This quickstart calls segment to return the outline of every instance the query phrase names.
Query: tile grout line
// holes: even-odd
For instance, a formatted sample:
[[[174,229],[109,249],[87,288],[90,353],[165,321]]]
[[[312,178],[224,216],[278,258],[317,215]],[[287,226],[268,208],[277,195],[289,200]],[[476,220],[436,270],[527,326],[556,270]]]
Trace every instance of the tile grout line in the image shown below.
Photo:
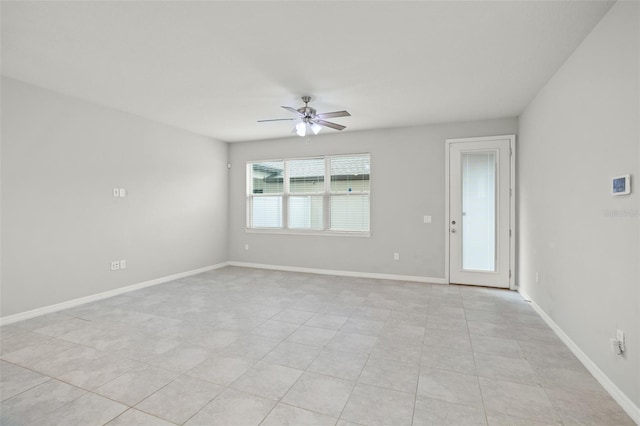
[[[353,386],[347,399],[340,412],[338,416],[338,420],[336,423],[342,420],[342,416],[351,398],[359,380],[370,358],[370,353],[371,352],[367,353],[367,358],[363,365],[357,378],[353,382]],[[353,319],[353,312],[349,318],[349,319]],[[377,342],[378,336],[376,336],[376,344]],[[388,320],[385,320],[385,326],[386,324]],[[382,328],[384,330],[384,324]],[[344,420],[347,421],[349,420]]]
[[[565,424],[564,420],[558,411],[555,404],[554,405],[553,400],[549,395],[546,388],[543,384],[541,378],[536,371],[532,368],[534,374],[536,378],[537,385],[542,389],[545,395],[553,408],[555,414],[561,425]],[[525,356],[526,360],[526,353],[520,345],[520,341],[516,339],[521,350]]]
[[[430,302],[427,308],[427,316],[425,320],[425,329],[423,333],[421,345],[420,350],[420,354],[418,362],[418,376],[416,382],[414,397],[414,401],[412,413],[411,418],[411,425],[413,425],[415,420],[415,414],[417,405],[419,385],[420,385],[420,379],[422,372],[422,361],[424,350],[424,345],[428,328],[427,324],[429,320],[429,313],[431,309]]]
[[[488,415],[486,406],[485,401],[485,397],[482,391],[482,387],[479,379],[476,360],[476,353],[473,347],[473,342],[471,338],[471,334],[468,329],[468,324],[466,316],[466,308],[464,308],[464,299],[463,302],[463,307],[465,315],[465,322],[467,322],[467,328],[469,339],[471,346],[471,351],[473,359],[474,365],[475,376],[478,383],[478,389],[480,394],[484,416],[485,424],[489,425]]]

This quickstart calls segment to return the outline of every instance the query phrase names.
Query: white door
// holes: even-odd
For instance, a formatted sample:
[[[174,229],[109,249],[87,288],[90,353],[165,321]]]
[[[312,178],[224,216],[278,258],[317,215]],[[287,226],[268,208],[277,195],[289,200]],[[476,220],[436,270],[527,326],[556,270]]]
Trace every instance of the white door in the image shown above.
[[[511,280],[512,242],[512,168],[513,136],[500,136],[492,138],[475,138],[447,140],[449,157],[449,221],[448,225],[449,247],[449,283],[509,288]]]

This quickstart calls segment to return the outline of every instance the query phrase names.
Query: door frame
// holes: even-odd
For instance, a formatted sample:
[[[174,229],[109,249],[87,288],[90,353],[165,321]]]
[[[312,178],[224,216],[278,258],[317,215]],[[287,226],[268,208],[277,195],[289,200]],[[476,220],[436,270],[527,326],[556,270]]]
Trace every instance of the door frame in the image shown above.
[[[510,270],[509,285],[509,290],[517,290],[515,279],[516,273],[516,217],[516,140],[515,134],[493,136],[461,138],[445,139],[445,218],[444,222],[445,246],[445,282],[450,285],[450,148],[452,143],[464,143],[483,142],[501,139],[501,140],[508,139],[510,147],[510,212],[509,217],[510,223],[509,266]]]

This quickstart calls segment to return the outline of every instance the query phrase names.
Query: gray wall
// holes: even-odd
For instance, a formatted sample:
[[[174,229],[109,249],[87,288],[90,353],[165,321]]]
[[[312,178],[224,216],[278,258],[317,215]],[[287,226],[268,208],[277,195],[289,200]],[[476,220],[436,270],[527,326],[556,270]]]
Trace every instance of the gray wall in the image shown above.
[[[229,260],[234,261],[273,265],[438,278],[444,278],[444,196],[445,138],[511,134],[517,131],[517,119],[507,119],[396,129],[340,133],[325,130],[306,144],[298,137],[264,141],[236,143],[230,145],[230,160],[233,165],[230,176],[229,210]],[[371,237],[288,235],[246,233],[245,228],[246,161],[363,152],[371,152]],[[432,224],[423,223],[423,215],[432,215]],[[400,253],[400,261],[393,261],[393,252]],[[249,244],[249,251],[244,250],[245,244]]]
[[[617,2],[610,11],[523,113],[519,121],[519,230],[519,285],[562,329],[581,349],[634,403],[640,407],[640,365],[639,242],[640,223],[639,110],[639,14],[637,2]],[[632,173],[633,194],[616,198],[610,195],[611,177]],[[626,331],[628,352],[624,358],[614,356],[608,339],[615,337],[616,328]],[[539,272],[539,284],[535,280],[535,273]]]
[[[227,261],[227,144],[223,143],[134,116],[61,95],[10,79],[2,78],[2,294],[1,317]],[[127,270],[110,271],[110,260],[127,259]],[[112,187],[125,187],[129,193],[126,198],[113,198]]]

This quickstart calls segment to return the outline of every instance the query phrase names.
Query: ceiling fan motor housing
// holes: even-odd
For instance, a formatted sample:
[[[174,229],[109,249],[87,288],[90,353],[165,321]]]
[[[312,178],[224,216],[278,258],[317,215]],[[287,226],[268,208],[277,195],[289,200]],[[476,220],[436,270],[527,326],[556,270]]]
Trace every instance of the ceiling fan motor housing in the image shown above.
[[[303,117],[301,118],[306,119],[311,119],[315,118],[316,113],[315,109],[311,107],[305,106],[306,107],[302,107],[297,110]]]
[[[308,104],[311,100],[311,96],[302,96],[302,99],[305,104],[305,106],[298,109],[297,110],[303,117],[303,121],[307,122],[312,119],[315,118],[316,113],[316,109],[308,106]]]

